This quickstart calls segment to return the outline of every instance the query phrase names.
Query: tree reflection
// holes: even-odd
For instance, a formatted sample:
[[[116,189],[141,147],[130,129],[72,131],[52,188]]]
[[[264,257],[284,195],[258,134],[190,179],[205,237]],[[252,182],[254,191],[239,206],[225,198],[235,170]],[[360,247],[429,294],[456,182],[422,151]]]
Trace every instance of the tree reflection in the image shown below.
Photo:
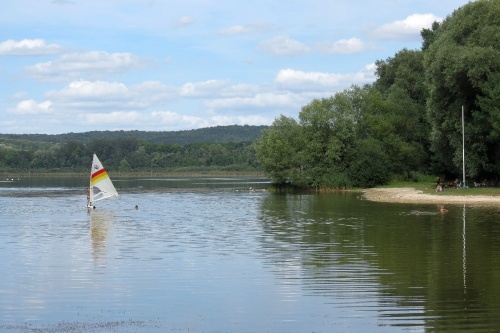
[[[377,310],[383,324],[408,327],[419,326],[436,331],[453,328],[459,331],[480,331],[486,328],[500,327],[500,320],[494,313],[500,309],[500,301],[495,295],[500,294],[500,227],[498,210],[490,208],[472,208],[466,211],[465,207],[449,207],[447,215],[435,214],[436,208],[432,205],[417,207],[410,205],[375,203],[361,200],[355,192],[317,195],[269,195],[264,199],[261,207],[263,232],[262,245],[270,265],[281,268],[275,272],[280,278],[289,279],[293,276],[307,294],[328,297],[330,302],[339,306],[359,306],[364,310]],[[425,214],[411,214],[417,208]],[[287,275],[287,267],[291,267]]]

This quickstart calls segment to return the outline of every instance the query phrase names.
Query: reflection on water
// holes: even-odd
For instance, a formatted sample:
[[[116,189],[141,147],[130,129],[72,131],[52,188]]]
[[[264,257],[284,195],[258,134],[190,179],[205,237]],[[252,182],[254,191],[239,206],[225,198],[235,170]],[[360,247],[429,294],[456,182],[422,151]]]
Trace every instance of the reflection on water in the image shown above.
[[[416,207],[410,205],[380,204],[354,200],[348,195],[305,195],[267,196],[263,203],[263,241],[273,268],[280,267],[276,272],[284,281],[298,282],[307,295],[325,297],[338,311],[347,312],[342,316],[356,318],[361,314],[378,313],[377,325],[411,329],[487,332],[500,325],[500,321],[493,313],[500,311],[500,302],[490,295],[498,295],[499,289],[497,272],[500,267],[499,259],[493,254],[499,251],[499,213],[496,209],[454,207],[445,215],[437,213],[437,207],[432,205],[417,207],[426,214],[412,214]]]
[[[332,332],[441,332],[490,332],[499,327],[500,211],[490,208],[450,206],[447,214],[438,214],[436,205],[410,205],[374,203],[363,200],[355,193],[311,195],[278,195],[259,190],[259,183],[244,179],[224,180],[222,188],[215,185],[222,180],[209,180],[210,187],[194,188],[195,179],[180,190],[150,188],[147,181],[122,188],[120,197],[99,203],[96,210],[87,213],[84,191],[79,187],[56,185],[32,189],[20,186],[0,187],[0,332],[64,332],[68,331],[131,332]]]
[[[92,247],[92,255],[94,259],[96,266],[104,267],[106,260],[106,250],[107,240],[110,224],[113,224],[114,217],[111,211],[102,211],[88,210],[89,220],[89,224]]]

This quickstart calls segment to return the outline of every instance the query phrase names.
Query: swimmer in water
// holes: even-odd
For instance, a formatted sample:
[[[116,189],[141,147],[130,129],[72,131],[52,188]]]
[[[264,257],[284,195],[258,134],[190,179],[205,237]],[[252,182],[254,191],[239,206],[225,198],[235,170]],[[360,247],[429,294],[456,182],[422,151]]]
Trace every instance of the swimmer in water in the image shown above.
[[[449,211],[443,206],[445,205],[441,205],[440,210],[441,214],[442,213]]]

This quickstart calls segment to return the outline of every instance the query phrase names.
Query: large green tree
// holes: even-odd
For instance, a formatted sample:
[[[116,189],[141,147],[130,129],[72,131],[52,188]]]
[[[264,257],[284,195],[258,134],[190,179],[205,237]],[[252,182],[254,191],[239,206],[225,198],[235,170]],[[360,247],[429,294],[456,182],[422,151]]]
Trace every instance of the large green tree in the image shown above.
[[[461,110],[463,105],[465,112],[466,161],[466,169],[468,176],[473,178],[494,176],[500,171],[499,155],[500,149],[500,142],[498,134],[499,120],[498,90],[500,67],[500,0],[479,0],[470,3],[456,10],[440,24],[424,34],[426,76],[430,94],[427,103],[427,111],[432,130],[431,135],[432,148],[439,166],[447,175],[461,174],[462,162],[462,135]]]
[[[429,160],[429,140],[430,126],[427,119],[425,104],[428,93],[424,76],[424,55],[422,51],[402,49],[395,56],[383,61],[377,61],[376,75],[377,79],[373,86],[368,92],[363,109],[364,118],[366,122],[366,135],[376,138],[383,144],[384,150],[388,155],[390,164],[388,168],[393,175],[402,175],[408,177],[412,171],[426,172]]]
[[[304,160],[303,149],[306,144],[301,127],[298,124],[296,120],[282,115],[273,122],[272,126],[262,132],[261,138],[256,141],[255,146],[257,157],[263,169],[274,183],[279,184],[289,184],[297,186],[305,186],[304,173]]]
[[[352,185],[345,173],[352,157],[357,134],[357,125],[359,121],[360,111],[356,102],[359,96],[357,89],[353,87],[329,98],[317,99],[302,108],[299,117],[307,144],[304,148],[306,171],[309,185],[317,187],[323,186],[332,187],[344,187]]]

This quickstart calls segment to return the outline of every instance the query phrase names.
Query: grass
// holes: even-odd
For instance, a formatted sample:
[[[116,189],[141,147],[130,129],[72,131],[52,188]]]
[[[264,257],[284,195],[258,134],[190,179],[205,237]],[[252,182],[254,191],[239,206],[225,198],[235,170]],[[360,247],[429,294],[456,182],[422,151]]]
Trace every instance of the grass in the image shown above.
[[[500,196],[500,187],[474,187],[462,189],[446,188],[445,191],[439,193],[435,191],[436,183],[432,183],[427,181],[416,182],[406,181],[393,181],[386,185],[380,186],[378,187],[383,188],[392,188],[409,187],[414,188],[421,191],[426,194],[432,194],[446,196],[465,196],[469,195],[488,196]]]

